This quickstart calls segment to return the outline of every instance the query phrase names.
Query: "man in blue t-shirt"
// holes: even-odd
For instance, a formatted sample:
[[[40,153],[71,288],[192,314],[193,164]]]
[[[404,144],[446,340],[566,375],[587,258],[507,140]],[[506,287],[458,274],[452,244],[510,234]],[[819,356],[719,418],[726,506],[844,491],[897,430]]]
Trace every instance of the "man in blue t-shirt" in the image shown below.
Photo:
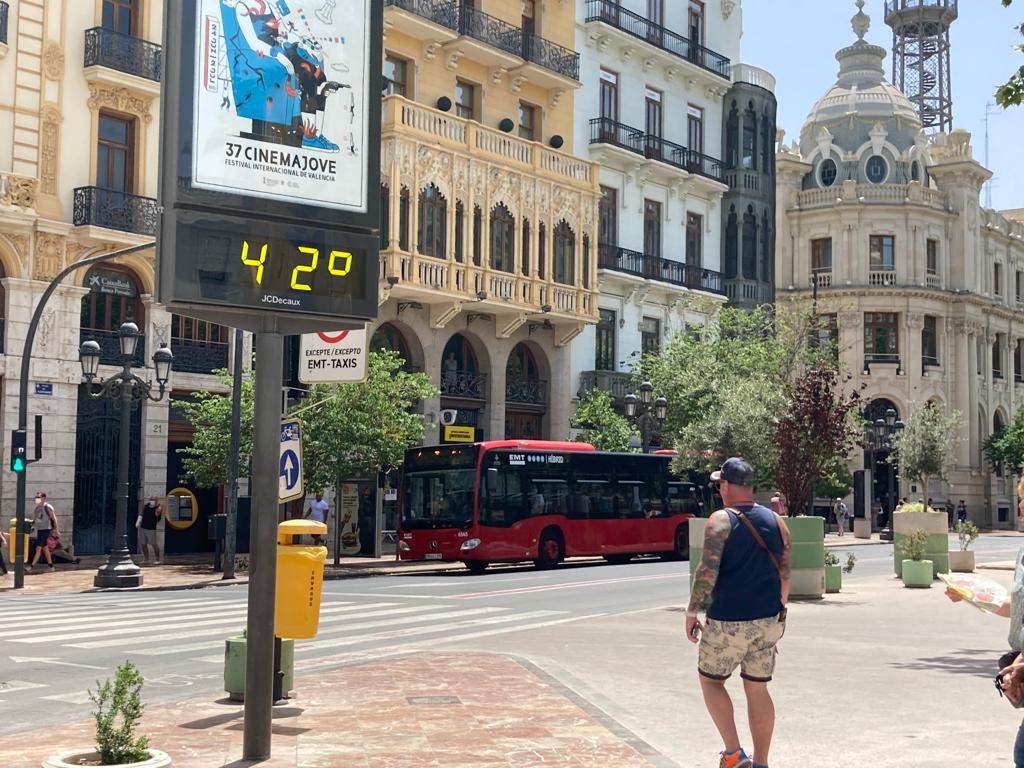
[[[697,567],[686,616],[686,637],[699,645],[698,673],[706,706],[724,742],[719,768],[766,768],[775,719],[774,705],[767,688],[775,667],[776,645],[784,633],[790,582],[790,537],[783,517],[753,501],[753,469],[745,459],[733,457],[727,460],[711,477],[726,507],[713,513],[706,523],[701,561]],[[733,705],[724,683],[739,666],[748,703],[749,723],[754,746],[753,760],[742,750],[733,716]],[[697,614],[706,609],[706,622],[702,625]]]

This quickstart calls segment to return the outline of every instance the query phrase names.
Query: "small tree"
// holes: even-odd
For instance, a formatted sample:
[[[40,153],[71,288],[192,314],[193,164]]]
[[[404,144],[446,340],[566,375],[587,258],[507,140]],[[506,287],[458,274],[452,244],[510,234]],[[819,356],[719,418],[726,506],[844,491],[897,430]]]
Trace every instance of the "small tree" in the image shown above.
[[[859,393],[846,394],[841,391],[839,375],[832,367],[820,366],[811,369],[797,379],[792,388],[789,406],[779,419],[774,430],[774,440],[779,449],[774,478],[777,486],[789,499],[789,515],[802,514],[810,511],[815,487],[827,470],[846,457],[854,447],[858,432],[851,418],[860,401]]]
[[[144,736],[135,737],[135,730],[144,708],[141,699],[141,689],[144,681],[140,671],[131,663],[126,661],[117,668],[113,684],[109,679],[101,684],[97,681],[97,691],[88,691],[89,698],[95,705],[96,739],[101,765],[119,765],[140,762],[149,759],[149,738]]]
[[[573,441],[592,443],[598,450],[623,452],[630,449],[630,439],[639,435],[625,417],[617,413],[613,408],[611,394],[601,390],[590,390],[583,395],[579,402],[571,426],[580,433],[573,437]]]
[[[230,443],[232,403],[231,396],[207,391],[199,391],[194,393],[190,399],[176,400],[175,405],[181,408],[187,418],[196,428],[191,445],[179,449],[185,474],[199,488],[215,487],[227,482],[227,460]],[[245,457],[251,456],[255,389],[253,378],[248,376],[242,379],[240,454]],[[230,388],[232,380],[225,369],[216,372],[226,386]],[[248,462],[241,462],[239,474],[243,477],[249,477]]]
[[[958,411],[948,412],[945,408],[930,402],[918,409],[913,404],[903,429],[895,434],[892,440],[893,449],[888,461],[898,463],[901,475],[920,484],[924,498],[928,496],[928,480],[933,477],[944,478],[947,469],[954,461],[956,448],[959,442],[962,419]]]
[[[1001,464],[1018,476],[1024,472],[1024,408],[1020,408],[1015,413],[1012,422],[987,437],[983,446],[987,460],[994,469]]]
[[[838,458],[826,467],[821,477],[815,485],[814,493],[816,498],[826,498],[833,499],[846,497],[853,489],[853,477],[846,462],[843,458]]]

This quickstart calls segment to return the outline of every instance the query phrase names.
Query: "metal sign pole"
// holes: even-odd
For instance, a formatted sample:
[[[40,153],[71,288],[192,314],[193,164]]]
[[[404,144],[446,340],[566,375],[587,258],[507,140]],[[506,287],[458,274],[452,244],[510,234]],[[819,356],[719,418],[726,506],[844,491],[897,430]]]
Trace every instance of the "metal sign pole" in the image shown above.
[[[243,348],[243,333],[241,329],[236,329],[234,335],[233,375],[232,394],[232,415],[228,462],[228,481],[226,489],[226,507],[224,559],[222,573],[224,579],[231,579],[235,578],[234,563],[237,546],[237,512],[239,484],[238,480],[239,468],[241,406]]]
[[[276,576],[276,538],[278,516],[280,431],[280,408],[279,397],[280,375],[283,358],[283,336],[276,332],[259,332],[256,336],[256,384],[254,418],[254,440],[251,479],[251,497],[252,501],[250,563],[248,594],[247,647],[244,716],[243,759],[253,761],[269,759],[271,752],[274,656],[274,624]]]

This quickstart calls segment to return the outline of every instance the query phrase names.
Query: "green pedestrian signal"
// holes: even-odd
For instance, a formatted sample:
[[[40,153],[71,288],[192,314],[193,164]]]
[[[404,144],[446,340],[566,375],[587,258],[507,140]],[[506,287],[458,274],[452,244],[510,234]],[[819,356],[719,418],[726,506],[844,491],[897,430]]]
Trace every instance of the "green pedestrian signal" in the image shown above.
[[[27,465],[27,432],[24,430],[12,430],[12,437],[11,460],[11,470],[16,473],[24,473]]]

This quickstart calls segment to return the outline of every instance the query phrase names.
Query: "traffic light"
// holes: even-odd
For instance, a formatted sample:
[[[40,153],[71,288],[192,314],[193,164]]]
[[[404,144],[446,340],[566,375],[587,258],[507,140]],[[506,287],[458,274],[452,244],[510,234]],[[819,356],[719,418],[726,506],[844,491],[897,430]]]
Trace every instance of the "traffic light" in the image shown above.
[[[11,470],[16,473],[24,473],[27,465],[27,432],[24,430],[12,430],[12,437],[11,460]]]

